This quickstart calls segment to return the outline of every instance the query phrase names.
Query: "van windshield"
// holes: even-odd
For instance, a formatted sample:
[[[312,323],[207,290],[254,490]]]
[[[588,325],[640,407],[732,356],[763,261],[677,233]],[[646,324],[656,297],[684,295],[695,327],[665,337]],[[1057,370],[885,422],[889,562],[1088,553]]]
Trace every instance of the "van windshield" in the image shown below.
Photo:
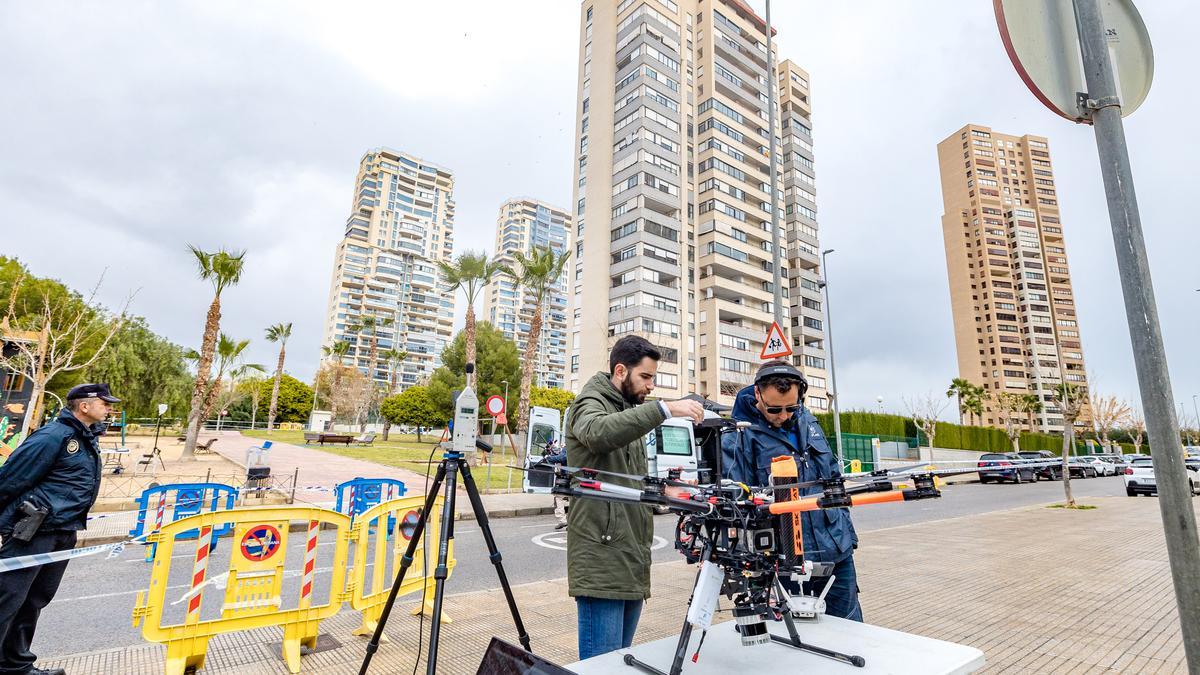
[[[531,441],[531,447],[535,451],[545,447],[547,443],[556,438],[556,428],[550,425],[535,423],[532,428]]]
[[[690,442],[690,437],[687,429],[674,426],[659,426],[656,431],[656,453],[660,455],[690,456],[694,454]]]

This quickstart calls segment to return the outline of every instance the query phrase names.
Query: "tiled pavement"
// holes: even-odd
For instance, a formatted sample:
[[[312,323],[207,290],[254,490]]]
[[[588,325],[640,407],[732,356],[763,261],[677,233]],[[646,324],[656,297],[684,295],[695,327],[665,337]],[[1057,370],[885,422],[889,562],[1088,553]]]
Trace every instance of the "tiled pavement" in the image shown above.
[[[1099,509],[1073,512],[1033,507],[867,532],[857,556],[866,619],[882,626],[979,647],[987,654],[987,673],[1169,673],[1186,671],[1156,499],[1112,497],[1086,500]],[[444,626],[439,671],[449,673],[473,673],[491,634],[516,642],[502,592],[495,590],[447,597],[446,611],[455,621]],[[562,579],[526,584],[514,590],[536,652],[558,662],[575,661],[575,610]],[[287,673],[278,653],[279,631],[262,629],[213,639],[206,674]],[[678,632],[695,568],[675,562],[657,565],[652,572],[655,597],[648,602],[636,637],[639,644]],[[63,658],[43,665],[65,667],[72,675],[161,672],[162,646],[150,645]],[[339,646],[304,657],[304,673],[356,673],[366,640],[349,635],[359,616],[347,608],[321,627]],[[418,635],[416,619],[398,611],[386,630],[392,640],[375,657],[373,673],[407,673],[412,669]]]

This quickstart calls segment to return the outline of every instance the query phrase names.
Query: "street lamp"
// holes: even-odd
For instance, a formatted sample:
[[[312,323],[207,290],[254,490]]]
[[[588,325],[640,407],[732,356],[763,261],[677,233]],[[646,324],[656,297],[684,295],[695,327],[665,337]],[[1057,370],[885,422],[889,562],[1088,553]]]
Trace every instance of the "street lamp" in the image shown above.
[[[883,400],[884,400],[882,395],[878,395],[876,398],[877,403],[879,407],[879,411],[882,415],[883,411],[883,404],[882,406]]]
[[[821,272],[822,276],[821,287],[824,292],[825,308],[825,338],[830,376],[830,386],[831,410],[833,415],[834,425],[835,443],[839,465],[844,470],[844,457],[842,441],[835,366],[834,360],[830,298],[827,280],[827,269],[826,256],[835,249],[827,249],[822,252]]]

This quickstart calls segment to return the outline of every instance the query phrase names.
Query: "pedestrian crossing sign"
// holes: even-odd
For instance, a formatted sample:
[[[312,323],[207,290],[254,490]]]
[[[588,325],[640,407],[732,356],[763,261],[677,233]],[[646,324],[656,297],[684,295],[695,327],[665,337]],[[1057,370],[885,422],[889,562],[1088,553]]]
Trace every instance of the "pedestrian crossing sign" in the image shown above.
[[[773,322],[767,334],[760,356],[761,360],[767,360],[781,358],[789,356],[793,353],[791,348],[781,328],[777,322]]]

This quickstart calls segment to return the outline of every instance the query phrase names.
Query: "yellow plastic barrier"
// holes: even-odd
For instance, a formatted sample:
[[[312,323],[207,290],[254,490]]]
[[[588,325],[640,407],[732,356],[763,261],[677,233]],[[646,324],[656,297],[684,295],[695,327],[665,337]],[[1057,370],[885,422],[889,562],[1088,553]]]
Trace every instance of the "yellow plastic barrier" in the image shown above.
[[[351,537],[355,543],[355,552],[348,589],[351,607],[362,613],[362,624],[352,634],[369,636],[373,634],[391,587],[424,505],[426,497],[421,495],[383,502],[356,516],[354,531]],[[425,589],[425,604],[412,610],[413,615],[432,612],[435,580],[432,573],[437,561],[437,543],[440,530],[443,497],[439,496],[435,501],[420,544],[414,553],[413,563],[407,572],[398,597]],[[451,540],[447,557],[448,575],[452,573],[456,564]],[[371,563],[370,587],[366,584],[368,563]],[[451,621],[443,611],[442,623]],[[389,551],[391,555],[390,569],[387,564]]]
[[[186,669],[203,667],[208,641],[215,635],[276,625],[283,629],[282,653],[290,673],[300,673],[300,646],[315,647],[320,621],[337,613],[347,598],[344,588],[348,543],[351,536],[349,516],[325,508],[293,507],[254,507],[200,514],[172,522],[147,538],[147,543],[157,543],[149,590],[139,593],[133,613],[134,627],[144,620],[143,635],[146,640],[166,644],[165,675],[183,675]],[[171,603],[166,596],[172,557],[177,534],[198,527],[200,531],[193,560],[193,570],[184,623],[162,626],[163,610]],[[201,603],[206,582],[212,530],[226,523],[234,523],[234,534],[230,546],[230,560],[220,618],[201,620]],[[325,605],[311,606],[318,538],[336,541],[331,568],[329,600]],[[281,594],[288,540],[294,533],[303,552],[301,568],[291,575],[302,577],[297,607],[284,610]],[[290,533],[291,523],[301,521],[301,531]],[[334,529],[321,533],[321,525],[331,525]]]

